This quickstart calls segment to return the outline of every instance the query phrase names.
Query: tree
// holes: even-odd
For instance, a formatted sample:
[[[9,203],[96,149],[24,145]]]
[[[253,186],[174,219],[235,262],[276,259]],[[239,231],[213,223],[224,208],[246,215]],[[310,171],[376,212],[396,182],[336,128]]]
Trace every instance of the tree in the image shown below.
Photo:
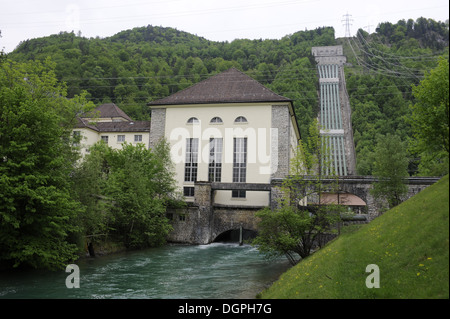
[[[70,134],[77,111],[86,111],[91,105],[81,97],[71,100],[65,98],[65,86],[57,82],[54,71],[55,65],[48,60],[44,62],[15,63],[7,60],[0,67],[0,260],[14,266],[27,265],[52,269],[65,266],[66,262],[76,258],[78,250],[76,245],[69,240],[78,230],[76,221],[82,209],[72,195],[71,175],[78,157],[73,145]]]
[[[173,179],[166,179],[161,186],[162,174],[164,174],[163,165],[159,165],[158,161],[154,153],[145,148],[143,144],[135,145],[127,144],[120,150],[111,150],[108,158],[110,167],[106,189],[106,196],[111,197],[115,202],[112,209],[115,219],[114,227],[119,238],[128,248],[136,248],[158,246],[164,243],[171,227],[165,215],[168,199],[175,189]]]
[[[73,175],[74,182],[73,187],[74,193],[76,198],[84,208],[79,217],[79,225],[81,228],[81,233],[92,242],[97,242],[102,238],[107,238],[108,234],[112,231],[115,218],[110,212],[114,203],[114,201],[106,196],[104,190],[108,181],[109,165],[107,161],[107,156],[109,149],[105,143],[99,143],[90,148],[90,151],[76,169]]]
[[[373,175],[379,180],[373,185],[372,193],[377,200],[383,200],[387,202],[390,209],[402,202],[402,198],[407,192],[408,188],[405,183],[405,179],[408,175],[408,166],[409,162],[407,157],[406,148],[398,136],[389,134],[379,138],[374,155],[375,159]]]
[[[447,164],[440,173],[441,175],[448,173],[449,141],[449,64],[447,59],[441,57],[438,66],[425,76],[418,86],[413,87],[413,94],[416,99],[416,103],[410,106],[412,111],[409,121],[412,127],[414,134],[414,138],[412,141],[412,149],[422,154],[422,158],[427,158],[433,161],[443,161]],[[430,166],[430,162],[422,164],[422,166]]]
[[[258,226],[259,232],[253,243],[262,252],[270,256],[276,256],[285,255],[293,266],[301,259],[309,256],[314,248],[323,244],[323,237],[334,232],[334,227],[341,219],[344,207],[334,203],[325,203],[322,197],[323,193],[336,192],[336,183],[328,183],[324,181],[326,168],[330,168],[325,154],[327,153],[326,143],[320,135],[317,120],[310,125],[310,135],[306,143],[300,143],[295,156],[291,161],[291,167],[290,176],[284,180],[281,189],[283,196],[279,201],[277,209],[264,208],[255,215],[261,220]],[[314,202],[307,206],[305,201],[310,201]]]
[[[77,196],[86,209],[82,219],[83,232],[95,243],[99,242],[107,236],[109,240],[123,244],[128,248],[136,248],[156,246],[163,244],[171,228],[169,222],[165,216],[166,208],[173,205],[179,205],[168,144],[163,140],[152,150],[146,149],[143,144],[135,145],[124,143],[121,149],[113,149],[101,142],[93,146],[75,174]]]

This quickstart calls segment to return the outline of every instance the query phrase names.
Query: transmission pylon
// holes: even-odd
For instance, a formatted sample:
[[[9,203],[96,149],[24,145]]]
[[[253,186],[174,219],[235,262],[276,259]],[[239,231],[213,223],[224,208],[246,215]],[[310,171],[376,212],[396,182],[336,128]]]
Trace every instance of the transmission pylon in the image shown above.
[[[350,30],[351,22],[353,22],[353,19],[351,19],[351,15],[347,13],[347,14],[343,16],[345,18],[341,21],[344,23],[345,29],[345,36],[346,38],[350,38],[351,36]]]

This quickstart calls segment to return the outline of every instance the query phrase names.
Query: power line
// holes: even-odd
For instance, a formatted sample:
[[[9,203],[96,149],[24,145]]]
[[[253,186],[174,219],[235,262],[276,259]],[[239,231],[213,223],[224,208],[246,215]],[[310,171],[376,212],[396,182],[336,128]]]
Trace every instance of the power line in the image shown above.
[[[385,60],[382,56],[373,54],[374,53],[370,53],[363,49],[364,45],[360,42],[360,36],[362,36],[360,32],[358,30],[357,36],[356,38],[361,46],[360,47],[357,43],[358,48],[368,56],[372,57],[381,61],[382,61],[387,68],[381,68],[389,72],[397,72],[397,74],[402,74],[407,76],[410,77],[418,79],[419,78],[414,72],[422,71],[420,70],[407,68],[398,61],[396,62],[398,63],[393,63]],[[398,71],[394,71],[397,66],[398,67],[402,69],[407,73],[402,73]],[[365,41],[365,38],[364,40],[370,52],[370,46],[369,43]]]
[[[346,39],[359,66],[365,67],[369,71],[377,73],[384,76],[406,79],[410,79],[419,80],[423,78],[423,74],[427,69],[414,69],[406,67],[400,60],[400,56],[387,53],[390,57],[384,57],[385,52],[372,48],[374,47],[366,40],[359,30],[356,37],[348,38]],[[355,47],[361,52],[365,54],[367,61],[366,61],[358,56],[355,51]],[[435,59],[438,57],[426,56],[422,57],[426,59]],[[381,54],[374,53],[373,51],[381,52]],[[361,40],[365,42],[361,44]],[[411,59],[415,57],[407,57]],[[352,45],[352,41],[355,46]],[[416,57],[420,59],[420,56]],[[380,61],[381,63],[377,62],[375,61]]]
[[[437,60],[439,56],[439,55],[430,54],[426,55],[406,56],[399,55],[386,52],[379,50],[371,45],[369,43],[359,31],[358,32],[359,37],[363,39],[363,40],[370,49],[371,50],[379,52],[381,54],[389,56],[384,58],[387,59],[411,59],[415,60],[418,59],[422,59]],[[378,34],[374,34],[377,36],[378,38]]]

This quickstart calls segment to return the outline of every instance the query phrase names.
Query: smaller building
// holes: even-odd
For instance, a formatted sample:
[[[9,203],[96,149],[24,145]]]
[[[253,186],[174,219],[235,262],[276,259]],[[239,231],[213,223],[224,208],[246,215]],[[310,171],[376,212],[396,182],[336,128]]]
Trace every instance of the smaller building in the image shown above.
[[[73,134],[81,136],[80,143],[80,148],[82,156],[89,152],[89,148],[96,143],[100,141],[104,142],[109,146],[115,149],[121,148],[124,142],[133,144],[142,143],[147,149],[149,146],[150,121],[134,121],[116,105],[112,103],[103,104],[91,111],[80,115],[77,119],[77,123],[73,130]]]

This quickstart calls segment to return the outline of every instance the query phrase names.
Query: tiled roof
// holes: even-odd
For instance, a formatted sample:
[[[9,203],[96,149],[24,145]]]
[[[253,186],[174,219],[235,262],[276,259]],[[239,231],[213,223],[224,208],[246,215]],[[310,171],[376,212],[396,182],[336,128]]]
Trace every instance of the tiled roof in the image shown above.
[[[125,119],[125,120],[132,121],[131,118],[116,105],[113,103],[106,103],[108,104],[103,104],[97,107],[93,110],[82,115],[81,114],[81,118],[114,118],[121,117]]]
[[[150,121],[133,121],[111,122],[102,122],[92,123],[82,119],[78,118],[77,124],[76,124],[75,128],[88,128],[98,132],[150,132]]]
[[[292,100],[275,93],[244,73],[234,68],[228,70],[207,79],[167,97],[147,103],[149,106],[164,105],[199,104],[216,103],[244,103],[267,102],[288,102]]]

